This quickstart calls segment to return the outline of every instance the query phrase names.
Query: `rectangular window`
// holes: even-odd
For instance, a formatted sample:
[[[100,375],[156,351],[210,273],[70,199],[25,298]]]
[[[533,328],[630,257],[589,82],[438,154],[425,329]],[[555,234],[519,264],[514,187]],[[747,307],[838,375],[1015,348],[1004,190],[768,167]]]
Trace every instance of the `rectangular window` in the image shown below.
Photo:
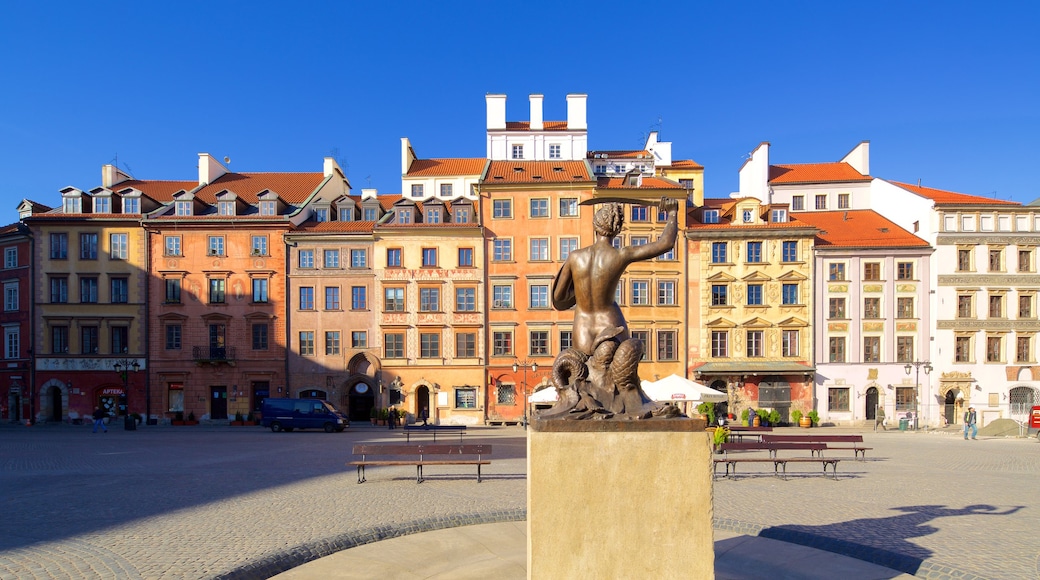
[[[167,278],[164,280],[165,284],[165,302],[173,304],[180,303],[181,299],[181,278]]]
[[[129,285],[128,278],[124,277],[118,277],[110,279],[110,301],[113,303],[128,303],[128,289]]]
[[[311,269],[315,267],[314,250],[308,249],[304,250],[299,250],[299,267],[305,269]]]
[[[531,331],[529,335],[529,342],[530,356],[544,356],[549,354],[549,331],[537,330],[535,331]]]
[[[873,297],[869,298],[865,298],[864,302],[863,319],[877,319],[881,318],[880,298]]]
[[[231,216],[235,215],[235,207],[234,202],[228,201],[219,201],[217,205],[218,205],[218,214],[221,216]]]
[[[314,293],[314,287],[301,287],[299,293],[299,310],[315,310]]]
[[[511,149],[512,155],[511,153],[511,158],[516,160],[520,160],[524,158],[523,151],[524,148],[522,144],[513,144]]]
[[[411,192],[411,196],[415,198],[419,198],[423,197],[424,193],[424,188],[423,184],[412,184],[410,188]]]
[[[828,279],[832,281],[846,281],[845,272],[845,263],[828,263]]]
[[[1029,319],[1033,318],[1033,295],[1019,295],[1019,309],[1018,318],[1023,319]]]
[[[440,357],[440,333],[420,333],[420,358],[436,358]]]
[[[763,284],[747,284],[747,306],[759,306],[763,305]]]
[[[837,197],[837,201],[838,209],[850,209],[850,193],[840,193]]]
[[[340,287],[325,287],[325,310],[340,310],[341,306],[340,301]]]
[[[562,155],[561,154],[561,144],[549,144],[549,159],[561,159]]]
[[[561,352],[565,350],[569,349],[573,347],[573,331],[560,331],[560,348]]]
[[[863,338],[863,362],[868,363],[876,363],[880,362],[880,349],[881,337],[875,336],[867,336]]]
[[[800,211],[805,209],[805,200],[803,195],[796,195],[792,196],[792,200],[791,209],[795,211]]]
[[[388,288],[384,288],[384,311],[389,312],[404,312],[405,308],[405,303],[404,288],[400,287],[390,287]]]
[[[323,267],[331,269],[339,268],[340,264],[340,255],[339,250],[333,249],[329,249],[323,251]]]
[[[399,248],[391,248],[386,251],[387,268],[399,268],[402,264],[402,250]]]
[[[897,265],[897,280],[914,280],[914,270],[912,262],[899,262]]]
[[[771,212],[771,223],[787,223],[788,221],[787,211],[784,209],[773,209]]]
[[[128,352],[129,330],[127,326],[116,326],[111,328],[110,329],[110,352],[114,354]]]
[[[914,349],[914,337],[908,336],[900,336],[896,338],[896,358],[897,362],[904,363],[913,361],[915,356]]]
[[[535,309],[545,309],[549,308],[549,285],[532,285],[530,288],[530,308]]]
[[[560,238],[560,246],[559,257],[560,261],[566,261],[570,253],[578,249],[578,238]]]
[[[472,312],[476,311],[476,288],[468,287],[459,287],[455,289],[456,299],[455,309],[459,312]]]
[[[864,264],[864,275],[863,279],[866,281],[877,281],[881,280],[881,263],[871,262]]]
[[[377,221],[379,217],[379,212],[378,208],[371,207],[367,207],[362,209],[362,217],[363,221]]]
[[[68,279],[64,277],[52,277],[50,280],[50,303],[68,303]]]
[[[466,387],[457,387],[454,389],[455,399],[455,406],[459,409],[475,409],[477,405],[477,392],[476,388]]]
[[[473,248],[458,248],[458,267],[473,267]]]
[[[451,197],[453,194],[453,185],[449,183],[440,184],[440,195],[443,197]]]
[[[224,243],[224,238],[220,236],[209,236],[207,246],[208,255],[213,256],[225,256]]]
[[[512,332],[506,331],[497,331],[493,333],[493,355],[498,356],[512,356],[513,352],[513,336]]]
[[[456,334],[455,349],[455,356],[458,358],[476,358],[476,333],[468,332],[460,332]]]
[[[762,357],[764,352],[764,335],[763,331],[747,331],[746,337],[747,343],[747,357]]]
[[[711,356],[714,358],[721,358],[728,357],[728,331],[711,331]]]
[[[367,286],[353,286],[351,289],[351,310],[367,310]]]
[[[4,284],[4,310],[9,312],[19,310],[19,290],[17,282]]]
[[[51,350],[52,354],[64,354],[68,353],[69,347],[69,330],[68,326],[55,326],[51,328]]]
[[[897,311],[896,318],[914,318],[914,298],[910,297],[899,297],[897,300]]]
[[[829,362],[836,363],[845,362],[846,358],[845,351],[845,337],[831,337],[829,340]]]
[[[998,248],[989,248],[989,272],[1001,272],[1004,270],[1003,265],[1003,250]]]
[[[538,199],[530,199],[530,218],[549,218],[549,200],[544,198]]]
[[[578,208],[578,198],[561,198],[559,201],[559,217],[576,217],[579,215]]]
[[[395,223],[400,224],[410,224],[413,222],[412,215],[412,209],[405,207],[395,209]]]
[[[255,303],[267,303],[269,298],[268,293],[268,288],[269,280],[265,278],[254,278],[252,281],[252,301]]]
[[[225,291],[226,279],[209,279],[209,303],[213,304],[224,303],[225,301]]]
[[[799,344],[799,330],[782,330],[782,356],[787,357],[796,357],[800,355]]]
[[[98,281],[97,277],[89,276],[89,277],[80,277],[80,303],[98,303]]]
[[[958,318],[970,318],[974,317],[973,300],[973,295],[958,295]]]
[[[264,200],[259,202],[260,216],[272,216],[277,215],[277,201]]]
[[[319,222],[325,222],[329,221],[329,208],[315,208],[313,214],[314,221]]]
[[[957,266],[957,270],[963,272],[972,271],[972,255],[973,251],[970,249],[958,249],[957,252],[958,259]]]
[[[367,268],[367,250],[363,249],[351,249],[350,252],[351,268],[360,269]]]
[[[987,362],[992,362],[994,363],[1003,362],[1003,339],[999,336],[987,336]]]
[[[442,223],[442,206],[430,206],[425,208],[425,222],[428,224],[438,224]]]
[[[420,312],[436,312],[440,311],[439,288],[419,288],[420,306]]]
[[[989,298],[989,318],[1004,318],[1003,299],[1003,295],[991,295]]]
[[[341,346],[341,336],[339,331],[325,331],[325,354],[333,356],[340,354]]]
[[[546,238],[532,238],[530,241],[530,261],[549,261],[549,240]]]
[[[110,235],[110,258],[114,260],[124,260],[128,259],[128,234],[124,233],[115,233]]]
[[[633,305],[649,305],[648,286],[648,282],[644,280],[637,280],[631,282],[631,290],[632,294],[631,303]]]
[[[630,241],[631,246],[638,246],[647,245],[649,242],[649,237],[645,236],[632,236]]]
[[[85,260],[96,260],[98,256],[98,235],[95,233],[80,233],[80,259]]]
[[[497,199],[492,202],[492,217],[505,219],[512,218],[512,201],[509,199]]]
[[[816,194],[815,197],[815,210],[827,210],[827,194]]]
[[[253,350],[267,350],[269,345],[268,340],[269,327],[267,323],[257,323],[251,325],[252,342],[251,343]]]
[[[713,284],[711,288],[712,295],[711,296],[711,306],[724,306],[728,305],[728,286],[724,284]]]
[[[727,263],[727,242],[712,242],[712,250],[711,263]]]
[[[836,320],[846,319],[846,302],[845,298],[829,298],[829,319],[838,319]]]
[[[1033,263],[1033,254],[1032,250],[1024,250],[1020,249],[1018,252],[1018,272],[1034,272]]]
[[[265,236],[251,236],[251,256],[265,256],[269,255],[268,248],[268,238]]]
[[[786,263],[796,262],[798,258],[798,241],[784,241],[782,244],[782,261]]]
[[[746,255],[747,253],[746,260],[749,263],[758,263],[762,262],[762,242],[758,241],[753,241],[751,242],[747,242]]]
[[[828,389],[828,410],[838,412],[848,412],[850,409],[850,389],[845,387],[833,387]]]
[[[512,290],[512,286],[506,285],[496,285],[492,287],[493,308],[513,308]]]
[[[631,222],[649,222],[649,217],[648,210],[647,206],[641,205],[631,205]]]
[[[16,327],[5,329],[5,359],[14,359],[21,358],[20,347],[20,329]]]
[[[511,246],[511,239],[494,239],[492,242],[492,261],[512,261]]]
[[[182,347],[182,326],[179,324],[167,324],[165,327],[165,350],[180,350]]]
[[[702,213],[702,223],[707,224],[715,224],[719,223],[719,210],[715,209],[704,209]]]
[[[359,349],[363,349],[368,347],[367,342],[367,331],[352,331],[352,348]]]
[[[498,405],[515,405],[516,401],[516,389],[514,384],[499,384],[496,390],[497,394],[497,398],[496,400]]]
[[[784,283],[782,286],[782,305],[795,305],[799,304],[799,285],[796,283]]]
[[[98,326],[83,326],[81,329],[81,354],[94,354],[98,353]]]
[[[955,362],[972,362],[971,336],[955,336]]]
[[[644,360],[648,361],[651,360],[649,331],[632,331],[631,334],[632,338],[639,340],[643,346],[643,357],[639,360]]]
[[[299,334],[299,353],[303,356],[313,356],[315,353],[315,333],[312,331],[301,331]]]
[[[68,237],[67,233],[51,233],[49,236],[49,255],[51,259],[67,259],[68,253]]]
[[[421,252],[422,260],[422,266],[428,268],[433,268],[438,266],[438,253],[436,248],[422,248]]]
[[[657,360],[662,361],[667,361],[676,360],[677,351],[676,346],[676,331],[657,331]]]
[[[657,293],[658,305],[668,306],[675,305],[676,301],[675,290],[675,281],[658,281],[657,286]]]
[[[1016,361],[1020,363],[1027,363],[1034,362],[1031,336],[1019,336],[1016,340]]]

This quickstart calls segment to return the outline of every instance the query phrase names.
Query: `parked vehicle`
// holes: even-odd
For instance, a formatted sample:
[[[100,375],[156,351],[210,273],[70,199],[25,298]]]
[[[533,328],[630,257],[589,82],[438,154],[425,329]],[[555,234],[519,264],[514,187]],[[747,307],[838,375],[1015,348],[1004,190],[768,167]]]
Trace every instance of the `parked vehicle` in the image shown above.
[[[349,424],[349,419],[332,405],[325,401],[313,399],[269,398],[263,402],[261,424],[275,432],[284,431],[289,432],[295,429],[322,428],[327,432],[342,432]]]
[[[1040,406],[1033,406],[1031,409],[1028,426],[1029,432],[1030,435],[1034,435],[1040,440]]]

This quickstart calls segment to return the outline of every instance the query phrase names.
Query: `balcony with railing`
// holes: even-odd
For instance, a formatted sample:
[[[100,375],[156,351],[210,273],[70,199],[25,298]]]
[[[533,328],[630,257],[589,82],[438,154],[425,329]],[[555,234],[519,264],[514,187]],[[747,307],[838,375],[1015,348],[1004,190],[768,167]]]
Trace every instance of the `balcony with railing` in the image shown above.
[[[192,350],[192,358],[196,365],[201,366],[205,364],[215,365],[222,364],[226,364],[230,366],[234,366],[236,353],[234,347],[194,346]]]

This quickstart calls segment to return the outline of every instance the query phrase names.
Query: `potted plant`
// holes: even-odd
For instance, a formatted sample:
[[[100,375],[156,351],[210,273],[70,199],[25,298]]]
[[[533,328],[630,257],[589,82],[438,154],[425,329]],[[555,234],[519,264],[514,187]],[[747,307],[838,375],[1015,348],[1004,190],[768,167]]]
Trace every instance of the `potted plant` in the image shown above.
[[[721,426],[717,426],[714,431],[713,436],[713,440],[714,448],[716,453],[722,453],[721,444],[728,442],[729,432],[728,428]]]
[[[755,412],[758,419],[757,426],[769,426],[769,412],[763,409],[759,409]]]
[[[740,417],[742,425],[746,427],[749,426],[749,409],[746,408],[741,411]]]
[[[817,410],[813,410],[808,413],[808,417],[810,420],[812,426],[819,426],[819,416]]]
[[[708,425],[712,425],[715,421],[714,420],[714,404],[707,402],[702,402],[697,406],[697,410],[706,421]]]
[[[781,420],[781,416],[779,410],[773,409],[768,413],[768,417],[769,425],[775,426],[779,426]]]
[[[252,426],[256,425],[255,418],[252,411],[249,411],[246,416],[244,423],[245,426]]]
[[[373,406],[370,411],[370,421],[372,425],[377,425],[378,423],[380,408]]]
[[[196,425],[199,423],[194,414],[193,411],[189,411],[188,417],[183,424],[188,425]]]
[[[378,417],[379,419],[379,425],[386,426],[389,415],[389,409],[385,408],[380,408]]]
[[[176,411],[174,417],[170,423],[175,426],[180,426],[184,425],[184,416],[183,411]]]
[[[802,411],[798,409],[792,410],[790,415],[791,417],[792,424],[799,425],[803,415]]]
[[[242,426],[244,422],[243,416],[242,416],[241,412],[236,411],[235,418],[231,423],[232,426]]]
[[[397,425],[405,425],[408,414],[406,410],[402,408],[396,410],[398,417]]]

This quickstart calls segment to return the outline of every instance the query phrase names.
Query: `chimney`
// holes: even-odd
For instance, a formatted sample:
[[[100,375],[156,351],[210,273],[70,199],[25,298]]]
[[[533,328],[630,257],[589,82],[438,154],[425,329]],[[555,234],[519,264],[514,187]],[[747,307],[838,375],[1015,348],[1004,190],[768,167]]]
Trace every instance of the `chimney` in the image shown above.
[[[401,139],[401,170],[402,176],[407,174],[411,165],[415,160],[416,156],[408,138],[403,136]]]
[[[587,121],[586,108],[587,94],[568,94],[566,98],[567,102],[567,130],[587,130]]]
[[[210,184],[221,176],[228,172],[227,168],[209,154],[207,153],[199,153],[199,163],[198,167],[199,173],[199,185]]]
[[[363,200],[376,199],[379,191],[375,188],[362,188],[361,193],[361,199]]]
[[[506,95],[502,94],[486,94],[486,100],[487,130],[504,130],[506,127]]]
[[[869,175],[869,141],[862,141],[840,161],[847,163],[860,173],[864,175]]]
[[[105,164],[102,169],[102,186],[109,189],[114,185],[129,179],[130,177],[115,166],[110,164]]]
[[[543,95],[539,94],[532,94],[529,96],[530,104],[530,130],[543,130]]]

